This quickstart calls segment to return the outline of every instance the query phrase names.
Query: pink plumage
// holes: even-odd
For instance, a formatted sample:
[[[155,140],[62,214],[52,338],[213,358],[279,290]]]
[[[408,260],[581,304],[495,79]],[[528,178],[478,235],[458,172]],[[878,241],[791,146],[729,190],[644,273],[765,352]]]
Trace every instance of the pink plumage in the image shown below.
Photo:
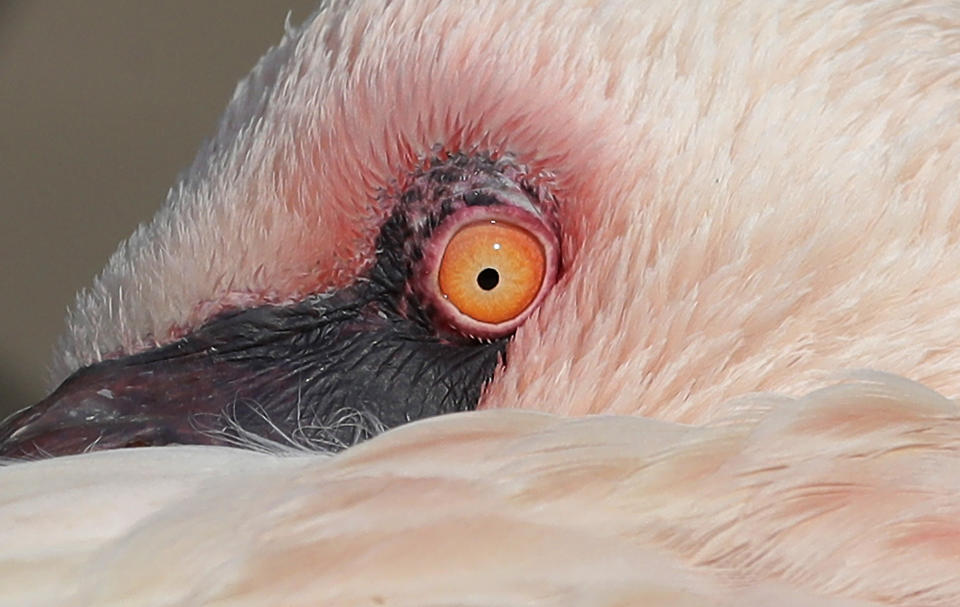
[[[56,365],[58,381],[84,367],[170,344],[225,311],[292,303],[354,283],[376,262],[376,235],[416,168],[433,156],[481,154],[522,167],[525,187],[556,202],[564,272],[536,312],[518,329],[475,411],[417,421],[331,456],[244,435],[253,452],[223,447],[180,446],[107,451],[6,466],[0,476],[0,604],[20,605],[960,605],[960,430],[955,399],[960,392],[958,196],[960,182],[960,7],[949,1],[570,1],[466,3],[364,1],[330,3],[268,53],[238,89],[217,133],[155,219],[124,244],[74,308]]]

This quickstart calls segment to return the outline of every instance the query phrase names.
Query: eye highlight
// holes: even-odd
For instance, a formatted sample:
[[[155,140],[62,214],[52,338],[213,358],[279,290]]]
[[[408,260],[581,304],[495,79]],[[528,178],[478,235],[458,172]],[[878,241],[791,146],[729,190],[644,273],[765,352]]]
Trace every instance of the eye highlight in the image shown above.
[[[538,239],[521,227],[495,220],[484,223],[474,223],[462,227],[448,242],[439,267],[438,280],[441,293],[462,313],[477,321],[494,324],[510,321],[522,313],[535,298],[543,282],[546,266],[546,255]]]
[[[441,323],[467,336],[492,339],[507,335],[529,316],[555,282],[558,263],[558,244],[554,233],[535,212],[507,204],[496,204],[484,206],[469,206],[456,211],[442,222],[431,236],[424,255],[424,280],[421,284],[421,293]]]

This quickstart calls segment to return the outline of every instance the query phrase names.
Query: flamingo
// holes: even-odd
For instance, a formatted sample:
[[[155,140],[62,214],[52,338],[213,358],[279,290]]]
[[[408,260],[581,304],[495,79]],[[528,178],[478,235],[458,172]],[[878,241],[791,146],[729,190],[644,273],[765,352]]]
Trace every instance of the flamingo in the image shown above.
[[[155,217],[123,243],[91,287],[78,294],[53,365],[56,391],[0,424],[0,605],[285,605],[705,605],[950,606],[960,604],[960,384],[960,242],[960,5],[952,1],[760,0],[556,0],[452,3],[435,0],[331,0],[266,54],[237,89],[218,128]]]

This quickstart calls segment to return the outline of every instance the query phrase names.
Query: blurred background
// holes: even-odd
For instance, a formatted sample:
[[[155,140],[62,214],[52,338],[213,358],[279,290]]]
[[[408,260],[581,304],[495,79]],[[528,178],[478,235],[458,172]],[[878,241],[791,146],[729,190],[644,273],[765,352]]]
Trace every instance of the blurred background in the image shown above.
[[[318,0],[166,0],[162,2],[130,2],[126,0],[87,0],[80,2],[33,0],[0,0],[0,416],[41,399],[47,389],[47,366],[54,342],[62,329],[65,311],[79,288],[89,283],[119,242],[153,214],[180,171],[187,167],[201,142],[210,135],[235,86],[267,49],[280,40],[287,15],[297,24],[310,14]]]

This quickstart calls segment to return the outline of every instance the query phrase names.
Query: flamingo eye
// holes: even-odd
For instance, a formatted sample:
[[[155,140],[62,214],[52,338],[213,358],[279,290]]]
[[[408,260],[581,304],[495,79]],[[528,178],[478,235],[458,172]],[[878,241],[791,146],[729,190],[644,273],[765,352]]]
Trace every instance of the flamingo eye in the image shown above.
[[[489,339],[502,337],[514,330],[536,307],[555,281],[557,265],[557,243],[554,234],[539,217],[523,209],[504,205],[466,207],[447,218],[433,235],[430,246],[432,253],[427,255],[428,295],[445,323],[462,334]]]
[[[546,259],[542,244],[531,234],[522,228],[514,225],[491,220],[486,223],[478,223],[464,226],[448,242],[439,267],[438,280],[441,293],[462,313],[479,322],[497,324],[512,320],[525,311],[539,291],[544,279]]]

